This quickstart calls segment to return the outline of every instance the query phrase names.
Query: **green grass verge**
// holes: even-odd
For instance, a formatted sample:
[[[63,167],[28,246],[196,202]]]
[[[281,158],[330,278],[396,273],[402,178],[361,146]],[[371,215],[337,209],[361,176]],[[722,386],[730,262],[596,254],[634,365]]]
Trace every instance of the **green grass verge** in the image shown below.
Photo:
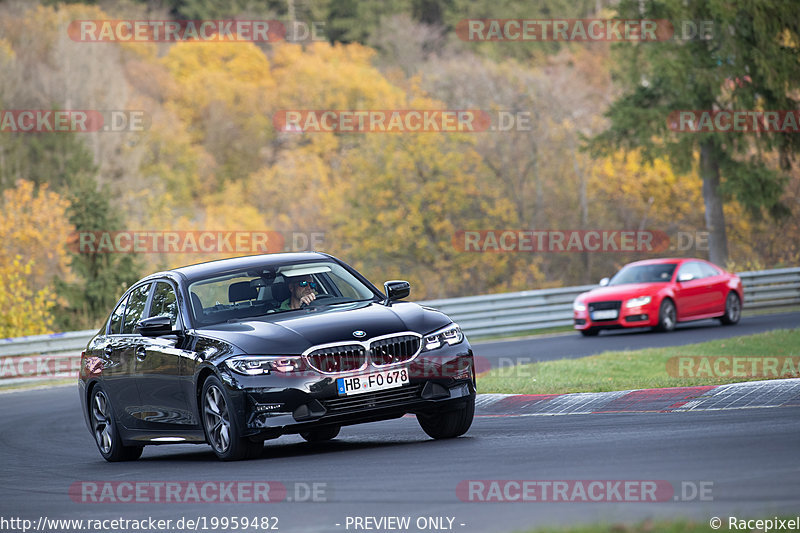
[[[688,356],[714,357],[719,356],[748,358],[757,357],[794,357],[794,370],[798,371],[796,358],[800,355],[800,329],[774,331],[683,346],[626,351],[614,351],[577,359],[565,359],[494,369],[478,376],[478,392],[483,393],[537,394],[556,394],[576,392],[598,392],[622,390],[703,385],[714,385],[771,378],[794,377],[799,375],[782,374],[783,367],[779,365],[777,375],[747,375],[752,363],[741,359],[746,370],[726,377],[714,373],[713,367],[708,367],[712,372],[703,372],[700,366],[696,367],[692,377],[682,377],[689,373],[684,371],[679,377],[677,360],[673,360],[668,372],[668,362],[673,358]],[[732,361],[727,359],[728,366],[720,366],[721,370],[733,373]],[[477,346],[476,354],[481,355]]]
[[[519,338],[524,338],[563,333],[577,332],[571,324],[567,326],[560,326],[547,328],[533,329],[501,334],[475,337],[475,343],[495,341],[512,340]],[[472,341],[472,337],[470,336],[470,341]]]

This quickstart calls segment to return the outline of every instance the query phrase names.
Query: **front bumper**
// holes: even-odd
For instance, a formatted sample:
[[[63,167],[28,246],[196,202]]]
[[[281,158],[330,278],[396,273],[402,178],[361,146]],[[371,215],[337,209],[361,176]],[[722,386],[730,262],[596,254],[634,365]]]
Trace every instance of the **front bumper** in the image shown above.
[[[456,410],[474,400],[476,393],[473,354],[466,341],[458,345],[437,350],[434,356],[421,354],[411,362],[401,366],[409,372],[409,383],[400,387],[344,396],[339,395],[336,380],[341,377],[357,376],[358,372],[326,375],[312,371],[253,377],[243,376],[226,371],[222,375],[244,435],[262,438],[275,438],[284,434],[305,432],[315,428],[333,425],[342,426],[401,417],[405,414]],[[372,368],[361,374],[377,371]]]
[[[623,305],[620,307],[618,316],[613,319],[593,320],[588,309],[583,311],[573,311],[573,322],[575,330],[600,329],[637,328],[644,327],[654,327],[658,325],[658,306],[652,302],[643,306],[627,308]]]

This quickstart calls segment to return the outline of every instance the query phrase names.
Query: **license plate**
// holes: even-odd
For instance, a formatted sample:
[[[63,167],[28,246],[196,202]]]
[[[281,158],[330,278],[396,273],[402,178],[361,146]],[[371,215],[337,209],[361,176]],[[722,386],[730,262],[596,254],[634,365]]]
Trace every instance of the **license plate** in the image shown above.
[[[337,388],[340,396],[354,395],[399,387],[409,383],[408,369],[404,368],[377,372],[350,377],[337,378]]]
[[[601,320],[616,319],[618,316],[618,311],[613,309],[609,310],[601,310],[592,312],[592,320]]]

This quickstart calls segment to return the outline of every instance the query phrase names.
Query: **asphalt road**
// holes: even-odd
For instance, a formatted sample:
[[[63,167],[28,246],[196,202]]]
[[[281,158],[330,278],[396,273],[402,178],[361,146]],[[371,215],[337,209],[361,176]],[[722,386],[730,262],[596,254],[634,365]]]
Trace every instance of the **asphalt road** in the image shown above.
[[[764,332],[776,329],[790,329],[800,327],[800,312],[769,314],[743,317],[736,326],[721,326],[718,320],[706,320],[679,324],[674,331],[667,333],[654,332],[641,328],[626,330],[613,330],[603,331],[596,337],[583,337],[579,332],[524,339],[473,343],[473,348],[476,355],[485,358],[491,366],[516,364],[567,358],[577,358],[609,351],[635,350],[654,347],[677,346]]]
[[[431,441],[411,418],[345,428],[337,440],[323,445],[310,445],[293,436],[266,443],[261,459],[235,463],[219,463],[206,446],[178,445],[148,448],[137,462],[109,464],[102,460],[81,417],[75,386],[0,394],[0,520],[18,517],[38,521],[40,517],[70,519],[156,518],[173,520],[204,517],[210,529],[212,519],[231,516],[277,517],[279,531],[368,531],[347,526],[348,517],[411,517],[410,531],[497,532],[546,525],[684,517],[705,521],[714,516],[767,517],[800,513],[800,464],[797,453],[800,440],[800,408],[793,407],[674,413],[612,414],[519,417],[511,416],[478,416],[466,436],[452,441]],[[578,501],[506,503],[462,502],[456,489],[463,480],[510,480],[663,480],[688,497],[702,486],[706,491],[703,501],[674,501],[674,497],[658,502],[584,502]],[[107,503],[87,503],[85,495],[69,496],[70,487],[86,488],[92,481],[102,488],[120,482],[173,482],[270,481],[282,483],[294,501],[274,503],[202,503],[192,500],[182,503]],[[445,517],[444,526],[416,528],[418,517]],[[317,501],[297,502],[317,482]],[[8,522],[3,531],[15,531]]]

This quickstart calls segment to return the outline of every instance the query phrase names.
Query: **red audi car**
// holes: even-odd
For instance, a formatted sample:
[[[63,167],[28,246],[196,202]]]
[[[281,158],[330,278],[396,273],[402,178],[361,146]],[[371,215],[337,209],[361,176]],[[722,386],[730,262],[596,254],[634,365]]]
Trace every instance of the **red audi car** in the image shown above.
[[[712,318],[718,318],[724,325],[736,324],[740,318],[743,300],[742,284],[740,277],[702,259],[686,259],[675,258],[644,260],[628,264],[610,279],[604,278],[600,283],[600,287],[579,295],[574,302],[574,327],[585,336],[595,336],[603,329],[650,327],[660,331],[672,331],[678,322]]]

